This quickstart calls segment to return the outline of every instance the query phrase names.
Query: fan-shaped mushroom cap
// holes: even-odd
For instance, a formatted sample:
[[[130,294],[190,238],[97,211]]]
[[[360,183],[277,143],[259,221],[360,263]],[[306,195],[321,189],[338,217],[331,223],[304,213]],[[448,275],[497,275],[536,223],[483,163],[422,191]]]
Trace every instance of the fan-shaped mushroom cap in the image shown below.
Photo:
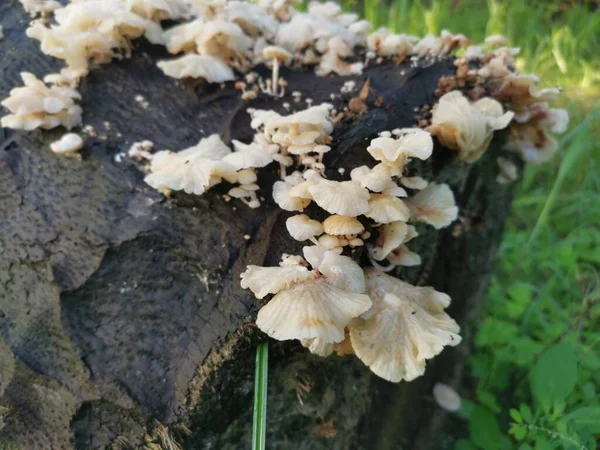
[[[429,182],[421,177],[416,176],[414,177],[403,177],[400,179],[400,183],[407,188],[417,190],[421,190],[427,187],[428,183]]]
[[[349,328],[352,345],[357,356],[379,376],[389,381],[397,382],[403,379],[409,381],[423,374],[426,360],[440,353],[445,345],[456,345],[460,342],[459,327],[443,310],[445,304],[449,303],[449,298],[429,288],[418,288],[399,281],[381,272],[370,269],[367,273],[367,291],[373,302],[373,306],[366,319],[350,322]]]
[[[402,221],[398,221],[382,226],[379,230],[379,234],[375,246],[369,246],[368,248],[370,257],[376,261],[381,261],[387,257],[393,250],[401,245],[405,240],[407,234],[408,228],[406,223]]]
[[[143,180],[149,185],[159,190],[166,188],[173,190],[182,190],[187,193],[201,195],[209,188],[218,183],[224,178],[231,182],[236,182],[237,176],[234,167],[220,159],[230,153],[230,149],[221,140],[219,136],[215,134],[203,139],[195,146],[177,153],[162,151],[155,154],[150,165],[151,173]]]
[[[258,39],[262,36],[263,38],[272,39],[277,31],[279,24],[275,17],[267,12],[263,6],[253,3],[245,1],[228,1],[224,8],[223,15],[230,21],[235,23],[248,35]]]
[[[357,182],[353,181],[347,181],[339,182],[323,179],[319,179],[309,184],[308,189],[314,201],[322,208],[332,214],[336,214],[351,217],[355,217],[368,211],[369,206],[368,202],[370,193]]]
[[[287,211],[303,211],[306,206],[311,202],[310,198],[303,198],[295,194],[292,190],[297,187],[285,181],[276,181],[273,186],[273,198],[278,205],[283,209]]]
[[[265,135],[274,142],[286,147],[293,145],[303,146],[311,144],[316,144],[316,140],[322,137],[327,136],[333,131],[333,124],[329,119],[329,115],[332,105],[323,103],[287,116],[283,116],[256,111],[253,114],[253,120],[251,126],[256,129],[262,124],[264,128]]]
[[[235,76],[232,69],[220,59],[206,55],[189,54],[175,59],[159,61],[157,65],[165,74],[173,78],[181,79],[182,78],[201,78],[205,79],[210,83],[219,83],[234,80]]]
[[[304,347],[309,349],[310,352],[319,356],[325,357],[329,356],[333,353],[334,349],[334,343],[330,343],[321,338],[315,338],[311,339],[302,339],[301,343]]]
[[[325,76],[332,73],[342,76],[358,75],[362,73],[363,66],[362,62],[349,63],[344,58],[348,56],[352,53],[352,48],[341,36],[337,35],[329,39],[327,46],[327,50],[324,54],[319,65],[316,69],[317,76]]]
[[[535,164],[539,164],[549,160],[555,154],[558,149],[558,144],[556,140],[549,135],[545,128],[538,123],[527,124],[520,124],[516,123],[511,125],[509,129],[509,134],[504,148],[508,150],[516,151],[520,152],[525,160]]]
[[[384,164],[379,164],[370,169],[366,166],[361,166],[356,168],[351,171],[351,180],[360,182],[362,186],[374,192],[381,192],[389,186],[391,182],[391,172],[389,167]]]
[[[344,338],[344,328],[352,319],[368,309],[372,303],[367,295],[346,292],[329,283],[324,279],[310,279],[279,292],[270,302],[259,311],[256,323],[259,328],[273,338],[280,340],[321,338],[326,342],[341,342]]]
[[[365,215],[378,223],[389,223],[399,221],[408,221],[410,217],[410,210],[404,203],[402,200],[394,196],[381,194],[371,194],[369,202],[369,208]]]
[[[276,59],[284,63],[288,63],[293,59],[293,55],[285,49],[281,47],[277,46],[268,46],[262,49],[262,53],[263,57],[267,60],[272,59]]]
[[[127,5],[132,12],[146,19],[158,22],[165,20],[172,20],[184,18],[189,12],[189,8],[184,1],[180,0],[126,0]]]
[[[515,114],[510,111],[503,114],[501,105],[496,101],[489,98],[484,98],[472,104],[466,99],[460,91],[452,91],[442,96],[439,101],[432,109],[432,124],[429,129],[442,145],[459,151],[459,159],[469,162],[475,162],[487,148],[493,136],[493,131],[506,128]]]
[[[413,157],[424,160],[431,156],[433,149],[433,142],[429,133],[418,128],[406,128],[399,131],[400,135],[397,139],[390,137],[380,137],[373,139],[367,149],[371,156],[381,162],[389,166],[402,168],[409,159]]]
[[[230,61],[236,66],[243,66],[244,59],[249,57],[253,44],[252,39],[245,35],[242,30],[237,24],[218,19],[215,19],[205,23],[202,33],[196,40],[197,50],[199,54],[213,56],[221,59],[225,61]]]
[[[205,27],[205,20],[201,18],[188,22],[170,28],[164,32],[164,36],[166,43],[167,50],[172,54],[176,54],[184,51],[188,52],[195,51],[197,48],[196,40],[201,37]]]
[[[409,195],[408,194],[405,189],[399,186],[396,182],[392,181],[382,192],[382,194],[390,196],[401,197],[406,197]]]
[[[290,217],[286,221],[286,227],[291,236],[298,241],[302,241],[310,239],[320,235],[323,233],[323,225],[318,221],[311,219],[306,214],[301,214]]]
[[[226,155],[223,160],[234,167],[237,170],[252,168],[259,168],[264,167],[271,163],[274,159],[273,155],[267,152],[259,146],[250,144],[239,150]]]
[[[353,235],[358,234],[364,231],[364,226],[354,217],[349,217],[337,215],[331,215],[323,223],[323,228],[326,233],[330,235],[342,236],[345,235]]]
[[[458,213],[458,209],[455,202],[454,196],[448,185],[442,184],[430,183],[426,188],[407,200],[407,204],[411,211],[412,217],[419,221],[427,223],[437,229],[445,227],[457,219]]]
[[[421,259],[420,255],[414,252],[410,251],[406,245],[403,244],[398,247],[389,253],[386,258],[392,265],[397,266],[416,266],[421,264]]]
[[[450,305],[451,301],[450,296],[442,292],[437,291],[431,287],[415,286],[388,275],[375,268],[367,268],[365,271],[366,291],[368,295],[373,297],[374,301],[374,307],[366,313],[361,316],[366,319],[376,313],[382,305],[381,301],[386,294],[394,294],[402,298],[406,298],[412,302],[420,305],[429,311],[434,314],[441,313]]]
[[[318,240],[318,245],[323,248],[329,250],[334,250],[339,249],[341,253],[342,248],[340,243],[340,239],[336,236],[329,235],[324,233]]]
[[[537,90],[537,86],[540,80],[537,76],[526,74],[514,74],[512,73],[502,78],[502,83],[497,90],[492,93],[495,99],[504,103],[510,103],[513,109],[517,110],[521,107],[534,102],[545,102],[553,100],[562,92],[560,88],[548,88]]]
[[[275,294],[296,284],[312,278],[316,275],[305,267],[299,265],[276,267],[263,267],[251,265],[241,275],[241,287],[244,289],[249,289],[254,293],[257,298],[261,299],[269,294]]]

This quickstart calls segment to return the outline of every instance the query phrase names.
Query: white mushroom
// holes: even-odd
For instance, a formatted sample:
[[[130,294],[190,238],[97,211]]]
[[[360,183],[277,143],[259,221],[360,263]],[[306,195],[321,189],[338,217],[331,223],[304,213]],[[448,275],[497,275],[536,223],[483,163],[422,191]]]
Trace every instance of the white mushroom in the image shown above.
[[[67,133],[62,136],[59,140],[55,141],[50,144],[51,149],[54,153],[61,154],[68,156],[74,156],[78,150],[80,150],[83,146],[83,139],[79,135],[72,133]]]
[[[376,261],[383,261],[393,250],[397,248],[403,243],[407,241],[406,237],[407,237],[408,228],[406,223],[402,221],[398,221],[382,226],[379,230],[379,234],[376,242],[374,246],[368,246],[369,256]]]
[[[300,343],[312,353],[322,357],[327,357],[333,353],[335,344],[328,342],[321,338],[315,338],[311,339],[302,339]]]
[[[60,126],[70,129],[81,124],[81,107],[74,102],[81,98],[77,90],[66,86],[55,86],[49,87],[30,73],[22,72],[21,77],[25,86],[12,89],[8,98],[0,103],[12,113],[1,118],[0,124],[4,127],[30,131],[37,128],[50,129]]]
[[[374,192],[380,192],[389,187],[391,180],[391,172],[389,167],[384,164],[379,164],[370,169],[366,166],[361,166],[352,170],[350,175],[352,180],[360,182],[362,186]]]
[[[348,217],[337,215],[331,215],[323,223],[323,229],[327,234],[336,236],[355,235],[364,231],[364,226],[354,217]]]
[[[367,293],[372,298],[373,306],[370,311],[363,315],[366,319],[353,321],[349,324],[350,338],[356,355],[377,375],[389,381],[396,382],[403,380],[411,381],[424,373],[425,361],[439,354],[446,345],[455,346],[460,342],[459,327],[443,310],[450,302],[449,297],[430,288],[418,288],[402,282],[375,269],[369,269],[365,272],[367,283]]]
[[[408,221],[410,217],[410,210],[404,203],[402,200],[394,196],[381,194],[371,194],[369,202],[369,209],[364,215],[374,220],[375,222],[384,224],[399,221]]]
[[[362,279],[362,286],[364,290],[364,276],[359,266],[349,258],[326,251],[319,262],[319,266],[305,272],[301,271],[302,267],[285,267],[263,268],[251,265],[242,275],[242,288],[249,288],[258,296],[263,296],[270,292],[276,295],[260,310],[256,322],[258,327],[270,336],[279,340],[320,338],[327,343],[341,342],[344,338],[344,329],[350,321],[370,308],[371,302],[368,296],[347,290],[359,287],[355,279],[358,273]],[[292,276],[288,275],[289,270],[296,271]]]
[[[484,98],[474,103],[470,103],[460,91],[452,91],[442,96],[432,110],[432,124],[428,129],[444,146],[459,151],[459,159],[468,162],[475,162],[487,148],[493,136],[493,132],[507,127],[514,114],[511,110],[503,114],[502,106],[496,101],[489,98]]]
[[[408,199],[407,204],[411,211],[412,217],[417,220],[431,225],[436,229],[440,229],[447,226],[455,220],[458,215],[458,211],[452,191],[447,184],[442,184],[430,183],[427,187]]]
[[[421,190],[427,187],[428,183],[429,182],[421,177],[416,176],[414,177],[403,177],[400,179],[400,183],[407,188],[417,190]]]
[[[314,201],[322,208],[332,214],[336,214],[351,217],[355,217],[368,211],[369,207],[369,192],[357,182],[353,181],[347,181],[339,182],[323,179],[319,179],[309,184],[308,189]]]
[[[157,65],[164,73],[170,77],[179,79],[186,78],[202,78],[206,80],[210,83],[219,83],[236,79],[232,69],[220,59],[206,55],[188,54],[175,59],[159,61]]]
[[[161,151],[154,155],[150,165],[151,173],[143,180],[148,184],[158,190],[163,190],[167,188],[173,190],[182,190],[187,193],[198,195],[203,194],[206,190],[225,179],[230,182],[238,181],[235,168],[220,159],[232,151],[221,140],[219,136],[215,134],[203,139],[195,146],[179,152]]]
[[[321,222],[311,219],[306,214],[301,214],[299,215],[291,216],[286,221],[286,227],[291,236],[298,241],[303,241],[312,239],[322,234],[324,230]]]
[[[461,398],[455,390],[449,386],[445,384],[439,382],[434,385],[433,390],[433,396],[437,404],[442,408],[448,411],[454,412],[460,410],[461,406]]]
[[[273,186],[273,198],[279,207],[287,211],[303,211],[306,206],[311,202],[310,198],[308,199],[300,197],[293,192],[295,186],[286,181],[276,181]]]
[[[279,80],[279,68],[281,63],[285,64],[289,63],[293,59],[293,55],[283,48],[276,46],[266,46],[262,51],[263,57],[267,60],[272,60],[272,78],[271,83],[272,95],[274,95],[278,92],[276,92]]]
[[[391,137],[380,137],[373,139],[367,149],[371,156],[388,166],[397,168],[401,170],[410,158],[416,158],[424,160],[431,156],[433,149],[433,142],[430,135],[427,131],[416,128],[406,128],[399,131],[397,140]]]

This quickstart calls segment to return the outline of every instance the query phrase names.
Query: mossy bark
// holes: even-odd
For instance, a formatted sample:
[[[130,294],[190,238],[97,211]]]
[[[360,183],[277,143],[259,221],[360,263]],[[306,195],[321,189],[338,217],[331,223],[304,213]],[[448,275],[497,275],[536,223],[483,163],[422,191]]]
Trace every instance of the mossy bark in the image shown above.
[[[118,156],[134,142],[150,138],[158,149],[182,149],[215,132],[225,139],[251,140],[247,106],[285,111],[283,101],[300,108],[289,95],[277,100],[262,96],[248,105],[230,83],[222,87],[175,82],[158,71],[155,60],[167,56],[162,48],[139,43],[132,58],[94,69],[80,86],[85,125],[92,125],[95,135],[87,138],[81,161],[54,155],[47,147],[63,130],[24,133],[3,129],[0,135],[0,448],[43,449],[91,449],[136,447],[160,439],[156,425],[159,421],[184,448],[248,449],[251,435],[254,351],[264,337],[252,324],[259,304],[239,286],[239,275],[247,264],[275,265],[282,252],[293,253],[300,249],[285,233],[285,214],[273,205],[268,188],[277,175],[270,167],[262,171],[264,206],[254,211],[235,201],[225,202],[218,188],[199,198],[178,194],[167,200],[147,186],[134,162]],[[376,378],[354,356],[319,358],[291,343],[271,343],[267,448],[321,449],[372,448],[439,448],[443,417],[429,395],[434,381],[458,383],[511,200],[511,188],[495,183],[497,148],[493,145],[476,165],[454,163],[450,150],[436,147],[432,160],[415,166],[421,176],[452,185],[462,214],[478,225],[460,233],[453,227],[437,232],[422,226],[412,248],[422,254],[424,264],[397,274],[412,282],[433,285],[454,299],[450,311],[464,329],[465,341],[430,363],[425,376],[414,382],[394,385]],[[353,79],[359,89],[368,78],[373,91],[364,113],[343,119],[335,129],[333,150],[327,157],[330,178],[340,177],[336,169],[372,163],[365,149],[367,140],[383,130],[415,126],[415,109],[434,103],[438,79],[455,71],[451,57],[410,63],[373,65],[360,77],[317,78],[312,72],[283,72],[291,91],[298,90],[318,104],[330,100],[340,112],[355,93],[339,96],[342,84]],[[0,4],[0,21],[6,37],[0,44],[0,99],[20,83],[19,72],[28,71],[40,76],[59,70],[60,63],[40,53],[38,44],[23,35],[28,19],[17,2],[9,0]],[[134,99],[141,94],[149,104],[146,108]]]

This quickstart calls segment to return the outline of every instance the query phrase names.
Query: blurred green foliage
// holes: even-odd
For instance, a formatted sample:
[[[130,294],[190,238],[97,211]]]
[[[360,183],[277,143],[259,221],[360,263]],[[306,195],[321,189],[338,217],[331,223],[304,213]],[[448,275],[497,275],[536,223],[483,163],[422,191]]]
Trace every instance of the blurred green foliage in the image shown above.
[[[565,91],[563,106],[571,112],[570,130],[560,138],[560,152],[553,160],[540,166],[528,165],[519,186],[500,252],[484,314],[469,362],[470,374],[462,393],[464,405],[458,416],[464,420],[464,430],[451,429],[455,450],[552,449],[597,449],[600,438],[600,286],[598,282],[600,262],[600,56],[600,13],[596,2],[555,1],[395,0],[343,0],[345,9],[359,12],[378,25],[386,25],[397,31],[418,35],[438,33],[443,29],[465,34],[475,42],[481,42],[486,35],[499,33],[508,37],[513,45],[522,48],[517,63],[522,72],[539,74],[545,86],[560,85]]]

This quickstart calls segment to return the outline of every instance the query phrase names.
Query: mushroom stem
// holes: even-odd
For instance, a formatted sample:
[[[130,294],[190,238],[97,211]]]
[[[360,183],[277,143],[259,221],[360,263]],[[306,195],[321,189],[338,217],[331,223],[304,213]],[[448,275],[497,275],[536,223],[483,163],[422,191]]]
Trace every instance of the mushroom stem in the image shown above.
[[[272,84],[273,94],[276,94],[276,90],[278,85],[279,71],[279,60],[275,57],[273,61],[272,80]]]

